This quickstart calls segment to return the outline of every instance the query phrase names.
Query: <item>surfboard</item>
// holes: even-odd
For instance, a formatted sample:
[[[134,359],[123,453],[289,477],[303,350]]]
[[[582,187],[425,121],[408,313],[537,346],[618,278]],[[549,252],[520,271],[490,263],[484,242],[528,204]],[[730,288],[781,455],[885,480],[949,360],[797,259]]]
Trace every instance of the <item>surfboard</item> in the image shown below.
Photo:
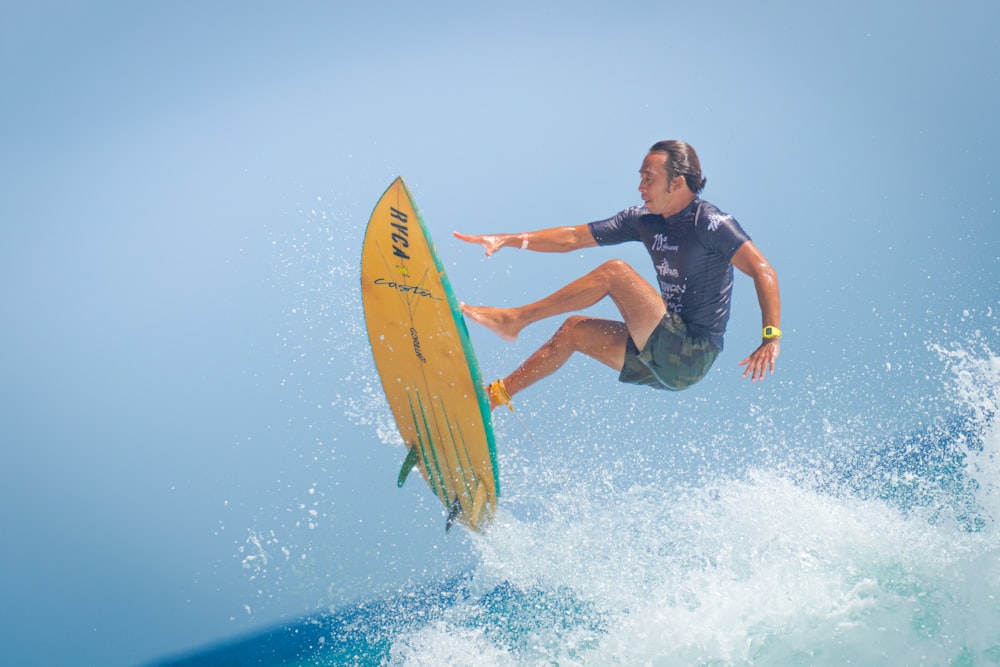
[[[412,468],[418,468],[429,487],[447,509],[446,530],[457,521],[480,533],[489,525],[494,515],[500,491],[494,436],[488,400],[477,361],[459,305],[427,229],[401,176],[391,183],[375,207],[367,227],[362,248],[361,291],[366,324],[374,360],[388,404],[408,452],[396,482],[401,488]]]

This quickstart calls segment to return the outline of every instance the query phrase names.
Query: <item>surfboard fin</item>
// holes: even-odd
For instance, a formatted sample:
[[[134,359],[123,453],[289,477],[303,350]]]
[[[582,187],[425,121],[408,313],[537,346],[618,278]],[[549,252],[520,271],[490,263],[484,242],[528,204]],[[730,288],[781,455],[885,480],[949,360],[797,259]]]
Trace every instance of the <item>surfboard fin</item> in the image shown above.
[[[462,512],[462,508],[460,499],[457,495],[452,504],[451,504],[446,522],[446,532],[449,532],[455,521]]]
[[[402,488],[409,474],[416,465],[419,460],[419,451],[417,446],[413,444],[410,448],[398,475],[397,483],[397,487]]]

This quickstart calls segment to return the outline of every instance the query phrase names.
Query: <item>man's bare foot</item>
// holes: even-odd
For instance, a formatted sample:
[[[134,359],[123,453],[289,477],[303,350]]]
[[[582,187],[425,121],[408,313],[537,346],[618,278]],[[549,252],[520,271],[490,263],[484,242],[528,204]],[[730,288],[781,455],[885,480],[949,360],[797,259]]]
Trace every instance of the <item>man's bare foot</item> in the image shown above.
[[[460,308],[463,313],[477,323],[489,329],[507,341],[514,341],[522,327],[516,323],[509,313],[509,309],[484,306],[470,306],[461,302]]]

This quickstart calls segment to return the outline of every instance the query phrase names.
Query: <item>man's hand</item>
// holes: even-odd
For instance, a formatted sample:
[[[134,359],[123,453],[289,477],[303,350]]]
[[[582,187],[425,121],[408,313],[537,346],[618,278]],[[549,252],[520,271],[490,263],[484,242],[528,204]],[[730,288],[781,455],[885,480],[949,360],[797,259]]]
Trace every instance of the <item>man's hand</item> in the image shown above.
[[[766,371],[773,375],[775,362],[780,353],[780,343],[778,339],[766,340],[752,353],[738,364],[747,368],[742,375],[744,378],[750,375],[752,382],[764,379]]]
[[[463,241],[480,244],[484,247],[488,257],[493,255],[498,250],[506,245],[505,241],[513,235],[507,234],[479,235],[468,235],[460,233],[456,231],[452,234],[457,238]]]

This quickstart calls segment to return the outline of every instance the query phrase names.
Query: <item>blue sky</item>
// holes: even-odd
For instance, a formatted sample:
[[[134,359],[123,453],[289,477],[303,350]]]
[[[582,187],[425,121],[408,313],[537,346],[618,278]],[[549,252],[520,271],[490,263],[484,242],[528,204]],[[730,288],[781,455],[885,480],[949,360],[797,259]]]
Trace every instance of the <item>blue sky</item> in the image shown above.
[[[876,396],[918,402],[932,361],[925,344],[991,328],[998,301],[998,221],[1000,52],[993,34],[1000,12],[994,2],[961,0],[954,3],[715,3],[699,7],[676,2],[211,3],[35,2],[5,8],[0,35],[4,104],[0,106],[0,393],[0,506],[6,531],[0,569],[7,610],[2,642],[18,664],[130,664],[268,626],[276,621],[468,566],[468,537],[443,534],[438,509],[423,488],[394,488],[398,462],[363,332],[356,274],[364,225],[379,195],[397,174],[406,177],[462,301],[513,304],[540,297],[613,255],[652,273],[639,247],[553,257],[505,252],[491,259],[451,239],[450,232],[516,231],[599,219],[637,202],[637,171],[646,147],[662,138],[682,138],[696,146],[709,182],[704,197],[737,217],[780,272],[786,341],[774,383],[741,384],[734,364],[757,344],[759,317],[750,281],[739,281],[726,351],[699,392],[670,398],[618,387],[606,371],[581,361],[521,397],[522,411],[544,442],[632,438],[627,414],[678,413],[678,429],[721,420],[735,430],[760,426],[761,413],[778,432],[831,401],[861,410]],[[503,375],[551,333],[557,323],[539,324],[511,345],[473,329],[484,375]],[[498,424],[501,450],[521,429],[508,420]]]

